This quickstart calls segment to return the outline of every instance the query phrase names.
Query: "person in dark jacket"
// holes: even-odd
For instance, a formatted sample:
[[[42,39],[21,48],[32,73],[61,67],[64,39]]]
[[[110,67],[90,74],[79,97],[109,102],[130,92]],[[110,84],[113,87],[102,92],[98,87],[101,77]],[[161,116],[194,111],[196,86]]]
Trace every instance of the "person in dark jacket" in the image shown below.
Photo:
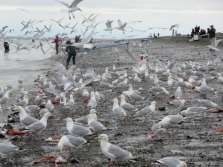
[[[9,43],[8,42],[4,42],[4,51],[5,55],[7,52],[8,54],[10,50],[9,46]]]
[[[216,30],[213,25],[211,25],[208,33],[209,35],[210,40],[211,39],[215,38],[216,34]]]
[[[76,47],[74,46],[72,46],[72,44],[70,40],[69,39],[66,43],[67,47],[66,45],[66,51],[68,55],[66,63],[66,67],[68,70],[69,63],[72,57],[73,65],[77,64],[76,63]]]

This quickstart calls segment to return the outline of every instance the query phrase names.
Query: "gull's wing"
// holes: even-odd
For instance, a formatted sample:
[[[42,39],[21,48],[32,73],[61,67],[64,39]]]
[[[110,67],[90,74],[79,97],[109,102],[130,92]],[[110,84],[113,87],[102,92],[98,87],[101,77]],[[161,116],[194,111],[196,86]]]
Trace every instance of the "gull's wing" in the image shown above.
[[[67,139],[68,138],[70,143],[75,146],[78,146],[86,143],[87,142],[84,138],[80,137],[73,136],[69,135],[67,135]]]
[[[156,161],[158,162],[165,165],[169,167],[178,167],[181,163],[182,162],[178,159],[174,157],[167,157],[163,158],[159,160]]]
[[[70,6],[71,8],[75,7],[82,1],[84,0],[74,0]]]
[[[71,6],[67,3],[59,0],[56,0],[57,2],[69,8]]]
[[[29,129],[33,132],[39,131],[44,129],[45,128],[43,124],[42,123],[38,121],[39,122],[36,122],[32,124],[27,127]]]
[[[121,28],[122,24],[121,20],[119,20],[117,21],[119,26],[120,26]]]
[[[218,47],[218,46],[223,40],[223,39],[219,39],[218,41],[217,39],[215,43],[216,47]]]
[[[90,126],[93,130],[94,131],[99,131],[106,130],[106,128],[102,123],[97,121],[94,121],[89,124]]]
[[[175,24],[173,25],[169,28],[170,32],[173,28],[178,27],[180,26],[177,24]]]
[[[113,155],[114,155],[115,158],[119,160],[125,160],[130,159],[132,158],[131,153],[123,149],[116,145],[111,144],[109,148],[108,147],[108,152]]]

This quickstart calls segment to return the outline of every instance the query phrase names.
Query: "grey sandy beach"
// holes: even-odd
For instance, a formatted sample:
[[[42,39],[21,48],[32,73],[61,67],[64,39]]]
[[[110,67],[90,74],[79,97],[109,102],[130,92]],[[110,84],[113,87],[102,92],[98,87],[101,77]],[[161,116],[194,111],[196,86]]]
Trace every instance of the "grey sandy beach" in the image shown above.
[[[176,38],[165,37],[153,40],[147,46],[141,47],[138,41],[130,42],[128,53],[125,47],[100,49],[90,51],[86,54],[80,52],[77,56],[77,64],[73,72],[79,69],[83,75],[87,69],[94,69],[96,74],[102,74],[107,66],[112,73],[114,64],[119,72],[126,69],[130,82],[135,90],[139,90],[140,94],[145,99],[139,100],[128,99],[128,101],[136,107],[138,111],[153,101],[157,102],[157,110],[155,114],[149,114],[143,119],[134,117],[134,113],[128,112],[127,117],[114,123],[112,112],[113,98],[117,97],[124,91],[128,90],[128,85],[121,87],[112,87],[102,86],[99,81],[93,82],[87,85],[85,89],[98,91],[103,93],[104,98],[97,102],[97,114],[98,118],[108,129],[102,132],[108,134],[111,143],[116,144],[132,153],[134,157],[134,161],[113,162],[112,166],[117,167],[157,167],[162,166],[154,161],[164,157],[178,157],[185,161],[189,167],[219,167],[223,166],[223,132],[218,129],[223,127],[223,117],[222,113],[223,101],[223,93],[222,83],[218,81],[218,73],[222,73],[223,69],[222,65],[223,59],[222,44],[219,52],[212,54],[208,48],[209,41],[194,42],[190,43],[187,38]],[[52,113],[53,116],[49,118],[47,127],[40,135],[16,137],[11,135],[12,142],[22,149],[17,152],[10,159],[0,158],[0,166],[8,167],[13,166],[29,167],[30,166],[42,167],[55,166],[50,159],[36,162],[45,156],[56,156],[60,154],[57,148],[57,142],[47,142],[46,139],[54,136],[59,137],[63,134],[67,134],[66,127],[65,118],[70,117],[74,120],[89,113],[85,100],[80,94],[75,94],[75,104],[70,107],[65,106],[61,104],[55,104],[55,108]],[[79,148],[71,148],[66,164],[57,164],[61,167],[101,167],[109,166],[108,159],[102,154],[98,140],[98,133],[86,137],[87,143]],[[174,75],[184,78],[185,82],[192,75],[205,76],[209,87],[214,88],[215,92],[209,93],[204,97],[192,88],[182,87],[183,91],[183,98],[186,99],[185,105],[181,108],[176,107],[168,103],[173,99],[174,93],[178,86],[177,84],[170,87],[165,86],[168,79],[164,66],[168,65],[168,61],[172,63],[171,71]],[[191,114],[185,116],[182,122],[168,125],[165,132],[161,133],[151,141],[148,137],[152,126],[168,115],[175,115],[180,113],[188,107],[196,105],[196,99],[204,99],[210,100],[218,104],[219,108],[209,108],[207,110]],[[138,64],[132,57],[140,61],[140,55],[146,55],[147,65],[149,68],[149,77],[156,73],[160,84],[164,86],[171,94],[167,95],[153,90],[156,86],[151,78],[139,75],[143,82],[135,82],[132,67]],[[39,73],[44,76],[47,74],[49,78],[53,78],[56,72],[55,67],[57,63],[65,64],[65,57],[61,56],[55,57],[54,55],[45,66],[39,61],[44,70]],[[39,90],[34,81],[37,78],[24,78],[29,84],[25,86],[30,99],[29,106],[34,104],[34,97]],[[15,112],[9,109],[12,105],[17,103],[18,95],[18,90],[12,91],[10,100],[2,106],[7,116]],[[19,129],[21,125],[17,119],[15,122],[10,125]],[[53,99],[54,95],[46,93],[49,99]],[[111,83],[117,76],[112,75]],[[154,70],[157,64],[158,71]],[[182,69],[181,73],[178,68]]]

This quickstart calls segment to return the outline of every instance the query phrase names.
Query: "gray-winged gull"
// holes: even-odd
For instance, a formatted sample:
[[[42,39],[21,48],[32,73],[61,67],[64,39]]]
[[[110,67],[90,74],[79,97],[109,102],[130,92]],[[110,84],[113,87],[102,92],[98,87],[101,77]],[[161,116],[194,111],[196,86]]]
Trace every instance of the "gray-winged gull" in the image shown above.
[[[44,115],[39,121],[35,122],[32,124],[26,127],[32,132],[35,133],[41,133],[44,129],[45,131],[45,129],[47,126],[47,122],[48,118],[53,114],[50,113],[45,113]]]
[[[66,127],[68,131],[71,135],[78,136],[83,136],[81,137],[85,136],[93,134],[92,133],[92,132],[89,127],[81,126],[83,125],[73,122],[72,118],[66,118]]]
[[[120,160],[120,161],[133,159],[132,153],[131,153],[128,151],[123,149],[116,145],[109,143],[109,140],[107,135],[106,134],[102,134],[97,138],[99,138],[100,146],[102,153],[108,158],[113,161],[116,160]]]
[[[64,149],[68,147],[68,148],[70,147],[74,148],[72,147],[77,147],[86,143],[88,142],[82,137],[73,136],[69,135],[65,135],[63,136],[62,136],[58,143],[58,145],[57,145],[59,150],[62,152]]]

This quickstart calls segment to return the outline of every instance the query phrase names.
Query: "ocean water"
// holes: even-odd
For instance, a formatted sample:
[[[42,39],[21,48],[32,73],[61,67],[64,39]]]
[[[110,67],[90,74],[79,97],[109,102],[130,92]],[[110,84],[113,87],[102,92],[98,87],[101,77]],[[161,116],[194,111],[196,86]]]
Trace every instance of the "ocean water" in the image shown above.
[[[13,43],[14,42],[17,43],[18,41],[24,45],[22,46],[27,46],[31,50],[23,50],[17,51],[15,45],[14,47],[12,43],[10,46],[10,53],[8,54],[4,54],[3,49],[4,48],[1,48],[0,57],[0,85],[3,86],[8,85],[8,84],[14,87],[17,85],[17,81],[19,80],[23,80],[25,85],[27,85],[31,83],[37,76],[37,75],[49,70],[52,64],[52,60],[50,58],[54,53],[54,51],[52,47],[45,43],[45,49],[48,50],[47,54],[43,54],[41,50],[40,49],[32,48],[38,44],[38,42],[34,43],[33,44],[30,40],[18,39],[14,39]]]

